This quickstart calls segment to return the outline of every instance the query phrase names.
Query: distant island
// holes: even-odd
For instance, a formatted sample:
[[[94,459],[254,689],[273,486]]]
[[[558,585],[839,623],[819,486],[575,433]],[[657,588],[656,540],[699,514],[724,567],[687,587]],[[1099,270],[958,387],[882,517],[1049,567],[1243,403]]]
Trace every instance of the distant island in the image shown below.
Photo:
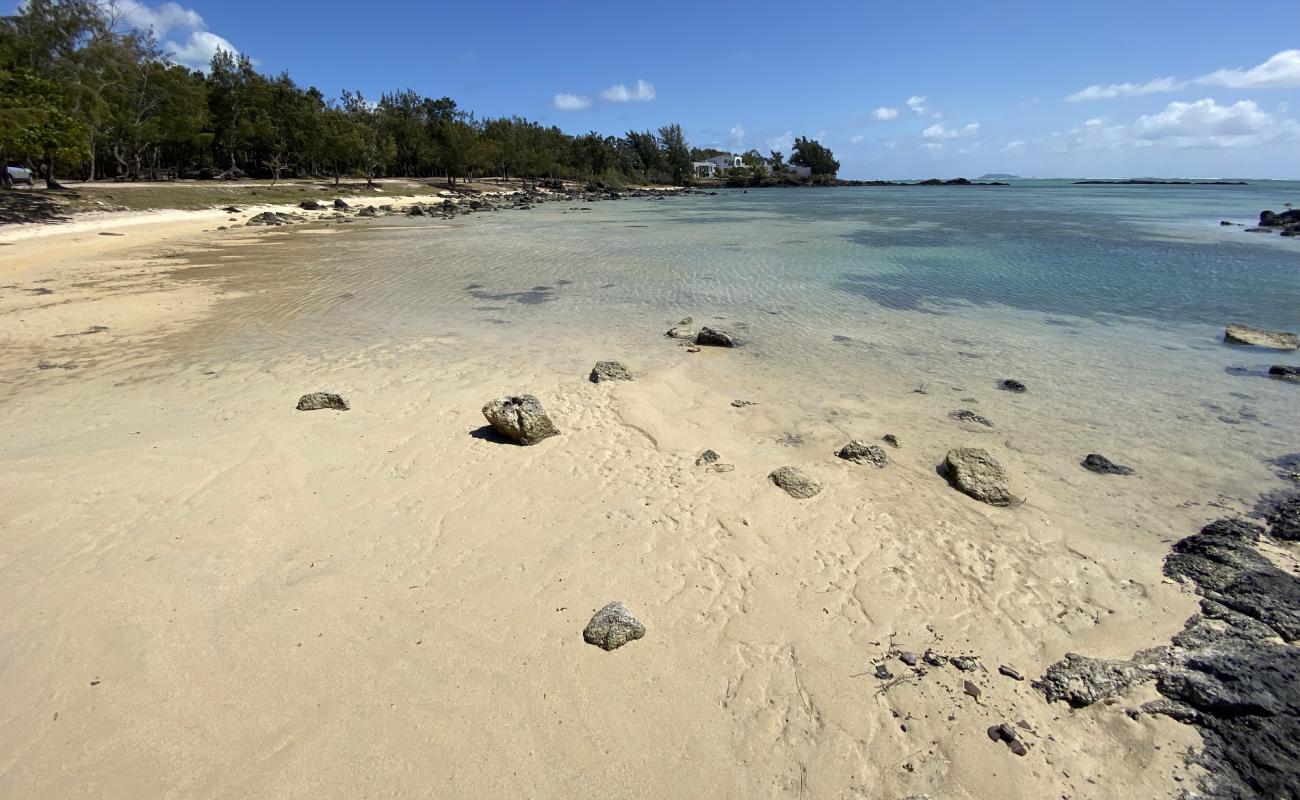
[[[1023,178],[1018,175],[999,173],[986,173],[975,180],[980,181],[999,181],[1022,180]]]
[[[1077,185],[1249,185],[1247,181],[1208,180],[1204,181],[1177,180],[1139,179],[1123,179],[1117,180],[1095,179],[1073,181]]]
[[[835,185],[842,186],[891,187],[922,186],[1008,186],[1009,184],[999,181],[972,181],[966,178],[958,178],[943,180],[935,178],[918,181],[859,180],[846,180],[842,179],[835,181]]]

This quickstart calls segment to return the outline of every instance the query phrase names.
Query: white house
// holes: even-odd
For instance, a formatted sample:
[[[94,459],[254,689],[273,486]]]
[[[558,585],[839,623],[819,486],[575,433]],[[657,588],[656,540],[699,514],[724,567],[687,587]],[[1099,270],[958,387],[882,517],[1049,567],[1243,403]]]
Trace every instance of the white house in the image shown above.
[[[715,164],[719,170],[723,170],[745,166],[741,156],[732,154],[713,156],[705,161]]]
[[[711,161],[699,161],[691,163],[695,178],[713,178],[717,176],[718,172],[718,166]]]
[[[804,178],[811,178],[811,170],[809,167],[805,166],[786,164],[785,169],[797,176]]]

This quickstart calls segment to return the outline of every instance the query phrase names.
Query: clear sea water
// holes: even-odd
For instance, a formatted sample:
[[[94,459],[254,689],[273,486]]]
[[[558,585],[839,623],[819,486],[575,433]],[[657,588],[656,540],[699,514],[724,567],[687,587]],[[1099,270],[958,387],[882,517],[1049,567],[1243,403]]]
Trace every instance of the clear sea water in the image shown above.
[[[792,386],[791,401],[837,393],[863,398],[885,414],[926,414],[943,421],[945,407],[977,404],[1026,436],[1043,429],[1085,451],[1104,449],[1147,462],[1170,458],[1214,481],[1217,473],[1249,471],[1253,481],[1271,476],[1266,460],[1300,450],[1300,386],[1267,378],[1270,364],[1300,364],[1298,355],[1225,345],[1221,330],[1229,322],[1300,332],[1300,239],[1245,232],[1220,220],[1252,225],[1261,209],[1300,203],[1300,183],[1275,182],[1245,186],[1076,186],[1060,182],[1025,182],[1007,187],[778,189],[656,200],[544,204],[535,210],[476,214],[451,226],[425,219],[386,218],[326,237],[279,231],[257,246],[276,266],[239,281],[265,309],[239,331],[240,338],[331,351],[360,342],[373,346],[453,332],[469,341],[500,343],[504,358],[541,359],[566,341],[604,345],[611,355],[633,361],[676,354],[661,333],[683,315],[734,331],[745,345],[735,359],[753,381]],[[1032,389],[1020,401],[994,388],[1004,376],[1024,380]]]

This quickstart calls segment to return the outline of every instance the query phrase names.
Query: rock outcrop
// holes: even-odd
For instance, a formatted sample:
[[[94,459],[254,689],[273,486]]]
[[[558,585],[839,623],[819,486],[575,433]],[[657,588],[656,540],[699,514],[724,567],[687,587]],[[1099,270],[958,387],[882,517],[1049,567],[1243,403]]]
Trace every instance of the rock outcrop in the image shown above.
[[[482,412],[487,421],[496,432],[522,445],[530,446],[560,433],[544,410],[539,400],[534,395],[509,396],[492,400],[483,407]]]
[[[1278,331],[1268,331],[1234,323],[1227,326],[1225,330],[1224,341],[1228,343],[1246,345],[1283,350],[1291,350],[1300,349],[1300,337],[1293,333]]]

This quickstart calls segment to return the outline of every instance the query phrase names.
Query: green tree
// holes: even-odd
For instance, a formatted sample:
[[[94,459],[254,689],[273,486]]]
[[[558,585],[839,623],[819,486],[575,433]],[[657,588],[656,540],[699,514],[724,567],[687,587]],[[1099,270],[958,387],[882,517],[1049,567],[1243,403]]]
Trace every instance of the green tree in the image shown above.
[[[814,177],[834,177],[838,172],[840,164],[835,160],[831,151],[816,140],[800,137],[795,140],[789,163],[809,168]]]
[[[663,159],[671,175],[673,184],[681,185],[691,169],[690,151],[680,125],[675,123],[659,128],[659,139],[663,154]]]

